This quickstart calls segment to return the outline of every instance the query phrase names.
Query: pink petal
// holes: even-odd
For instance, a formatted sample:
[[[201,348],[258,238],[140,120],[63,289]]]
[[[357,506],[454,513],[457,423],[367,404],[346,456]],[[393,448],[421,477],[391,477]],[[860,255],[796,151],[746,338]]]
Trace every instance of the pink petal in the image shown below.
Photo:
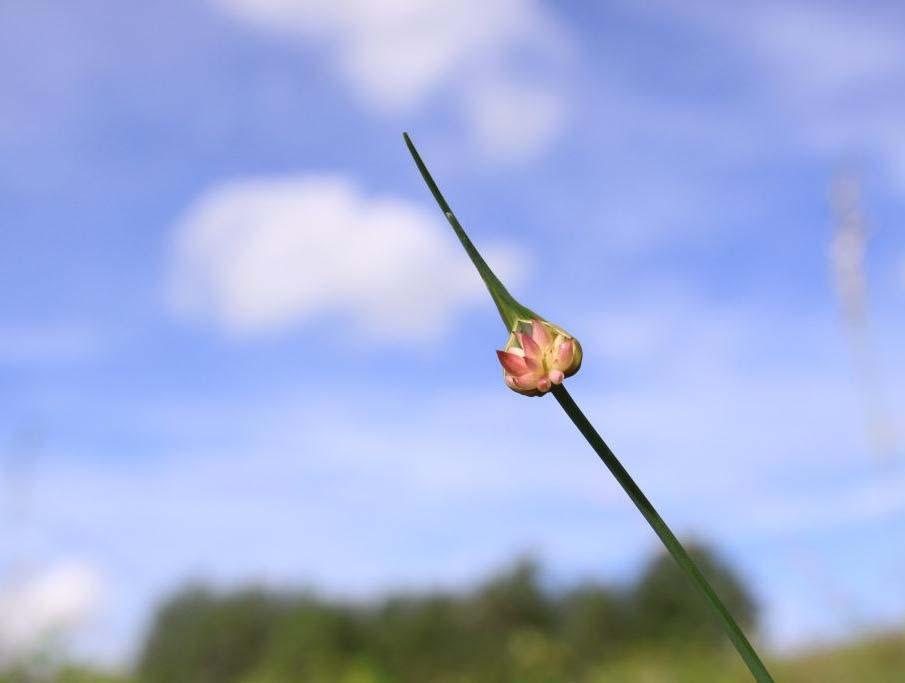
[[[537,361],[541,360],[542,353],[541,349],[533,339],[522,333],[518,333],[518,339],[525,353],[526,358],[529,358]]]
[[[548,377],[551,382],[556,385],[561,384],[564,378],[564,373],[560,370],[553,369],[548,373]]]
[[[527,373],[514,378],[514,383],[521,389],[533,389],[537,387],[539,379],[539,376],[535,373]]]
[[[550,336],[545,326],[539,320],[534,320],[532,323],[532,339],[542,348],[546,348],[551,342]]]
[[[562,342],[559,346],[556,353],[555,365],[557,369],[564,370],[570,366],[574,357],[574,345],[573,340],[570,339]]]
[[[545,392],[549,390],[551,386],[551,381],[546,377],[541,377],[537,382],[537,389],[542,392]]]
[[[498,350],[497,353],[498,358],[505,371],[514,375],[521,375],[529,372],[532,368],[527,367],[526,358],[511,352]]]

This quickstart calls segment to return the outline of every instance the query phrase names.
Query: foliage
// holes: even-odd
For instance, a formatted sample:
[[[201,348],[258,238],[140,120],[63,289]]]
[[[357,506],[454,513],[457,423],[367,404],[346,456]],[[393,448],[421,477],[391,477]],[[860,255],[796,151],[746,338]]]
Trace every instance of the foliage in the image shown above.
[[[524,559],[470,592],[392,595],[375,604],[353,604],[328,601],[310,594],[292,595],[248,590],[220,596],[194,587],[173,596],[158,612],[137,669],[146,683],[193,681],[200,683],[274,683],[278,681],[405,683],[469,681],[493,682],[516,681],[592,680],[593,672],[631,649],[665,646],[677,638],[683,646],[723,650],[727,643],[719,638],[721,628],[668,555],[656,557],[632,585],[618,589],[589,582],[563,592],[544,588],[537,564]],[[755,615],[754,604],[730,569],[707,551],[697,547],[695,557],[714,584],[724,591],[729,605],[751,625]]]
[[[196,683],[221,683],[240,680],[260,659],[262,653],[274,638],[280,617],[289,609],[288,601],[259,590],[247,590],[221,597],[201,588],[191,587],[164,605],[159,611],[139,665],[140,670],[149,681],[192,681]]]
[[[1,683],[396,683],[750,683],[752,677],[724,641],[704,602],[695,600],[686,580],[665,554],[653,559],[628,586],[612,587],[588,581],[564,591],[546,588],[536,563],[524,559],[467,593],[394,594],[371,604],[355,604],[328,600],[310,593],[290,593],[250,589],[219,593],[192,586],[171,597],[157,610],[133,679],[69,666],[53,676],[15,673],[0,676]],[[782,683],[900,683],[905,666],[905,638],[888,636],[769,662]],[[717,557],[699,546],[690,545],[698,564],[747,626],[755,625],[756,608],[738,578]]]
[[[731,651],[693,646],[681,649],[672,645],[659,644],[633,649],[622,649],[601,659],[600,663],[586,668],[582,675],[576,676],[564,670],[552,672],[542,670],[534,680],[555,683],[750,683],[751,677]],[[788,658],[773,660],[769,663],[782,683],[901,683],[905,664],[905,638],[901,635],[880,636],[843,646],[828,647]],[[335,683],[387,683],[394,679],[378,672],[372,664],[364,661],[347,665],[344,676],[334,679],[316,678],[298,674],[251,675],[244,678],[242,683],[294,683],[300,681],[331,680]],[[67,669],[54,678],[31,678],[0,675],[0,683],[146,683],[137,679],[93,672],[83,669]],[[459,676],[436,671],[422,679],[429,683],[482,683],[493,679],[480,674]],[[513,683],[533,680],[530,676],[507,679]],[[182,682],[191,683],[192,679],[176,679]]]
[[[638,633],[646,640],[666,640],[678,638],[683,642],[718,643],[724,638],[724,631],[714,619],[709,618],[709,607],[690,586],[688,579],[675,569],[675,564],[670,556],[664,554],[655,559],[647,568],[633,595],[634,615]],[[724,563],[698,545],[686,544],[687,551],[719,595],[738,623],[746,629],[754,626],[756,611],[755,605],[744,587]]]

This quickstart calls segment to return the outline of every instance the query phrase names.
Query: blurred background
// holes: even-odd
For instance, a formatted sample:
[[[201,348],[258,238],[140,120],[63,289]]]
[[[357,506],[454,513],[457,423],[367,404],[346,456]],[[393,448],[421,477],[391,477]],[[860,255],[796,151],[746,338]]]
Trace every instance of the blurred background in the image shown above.
[[[785,681],[905,681],[905,352],[905,10],[894,3],[780,1],[751,4],[662,0],[647,3],[520,0],[212,0],[151,2],[8,0],[0,4],[0,669],[10,681],[79,680],[274,683],[286,681],[748,681],[718,630],[662,556],[649,528],[551,399],[527,400],[505,389],[494,352],[506,339],[490,300],[419,177],[400,138],[408,129],[465,227],[517,297],[582,340],[586,364],[569,389],[679,535],[689,540]]]

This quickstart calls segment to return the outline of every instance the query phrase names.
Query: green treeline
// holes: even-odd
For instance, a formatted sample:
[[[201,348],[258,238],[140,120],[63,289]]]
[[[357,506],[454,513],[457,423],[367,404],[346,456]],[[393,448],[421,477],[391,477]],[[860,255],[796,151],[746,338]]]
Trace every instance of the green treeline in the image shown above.
[[[727,642],[708,608],[666,555],[654,558],[631,586],[617,587],[588,583],[567,589],[546,589],[536,563],[524,560],[467,593],[437,592],[393,595],[367,605],[328,600],[313,593],[291,593],[250,589],[220,594],[201,588],[187,588],[164,603],[156,614],[137,666],[138,679],[147,683],[423,683],[597,681],[596,672],[637,652],[673,650],[684,653],[726,654]],[[756,607],[738,578],[711,553],[699,547],[692,553],[733,612],[748,629],[755,627]]]

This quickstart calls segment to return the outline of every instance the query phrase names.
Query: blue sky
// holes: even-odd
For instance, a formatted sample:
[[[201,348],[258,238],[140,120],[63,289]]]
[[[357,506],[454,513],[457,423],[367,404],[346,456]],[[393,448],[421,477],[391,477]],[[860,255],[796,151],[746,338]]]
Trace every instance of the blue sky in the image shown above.
[[[154,600],[187,580],[312,585],[335,594],[370,595],[398,586],[465,585],[527,550],[542,556],[553,580],[629,579],[657,544],[648,529],[550,399],[528,401],[504,389],[494,352],[506,338],[491,304],[409,160],[400,133],[409,130],[464,225],[521,300],[576,334],[585,348],[585,368],[569,382],[573,393],[678,532],[715,543],[751,583],[764,608],[766,641],[781,649],[901,622],[905,483],[902,445],[905,167],[902,10],[891,3],[769,2],[734,8],[716,2],[560,3],[508,0],[457,3],[271,0],[160,1],[139,6],[82,0],[76,3],[14,2],[0,6],[0,415],[7,467],[0,600],[21,606],[43,586],[57,586],[74,655],[122,663],[135,648]],[[845,324],[829,258],[836,223],[830,199],[840,172],[859,178],[867,242],[854,279],[866,276],[868,325]]]

